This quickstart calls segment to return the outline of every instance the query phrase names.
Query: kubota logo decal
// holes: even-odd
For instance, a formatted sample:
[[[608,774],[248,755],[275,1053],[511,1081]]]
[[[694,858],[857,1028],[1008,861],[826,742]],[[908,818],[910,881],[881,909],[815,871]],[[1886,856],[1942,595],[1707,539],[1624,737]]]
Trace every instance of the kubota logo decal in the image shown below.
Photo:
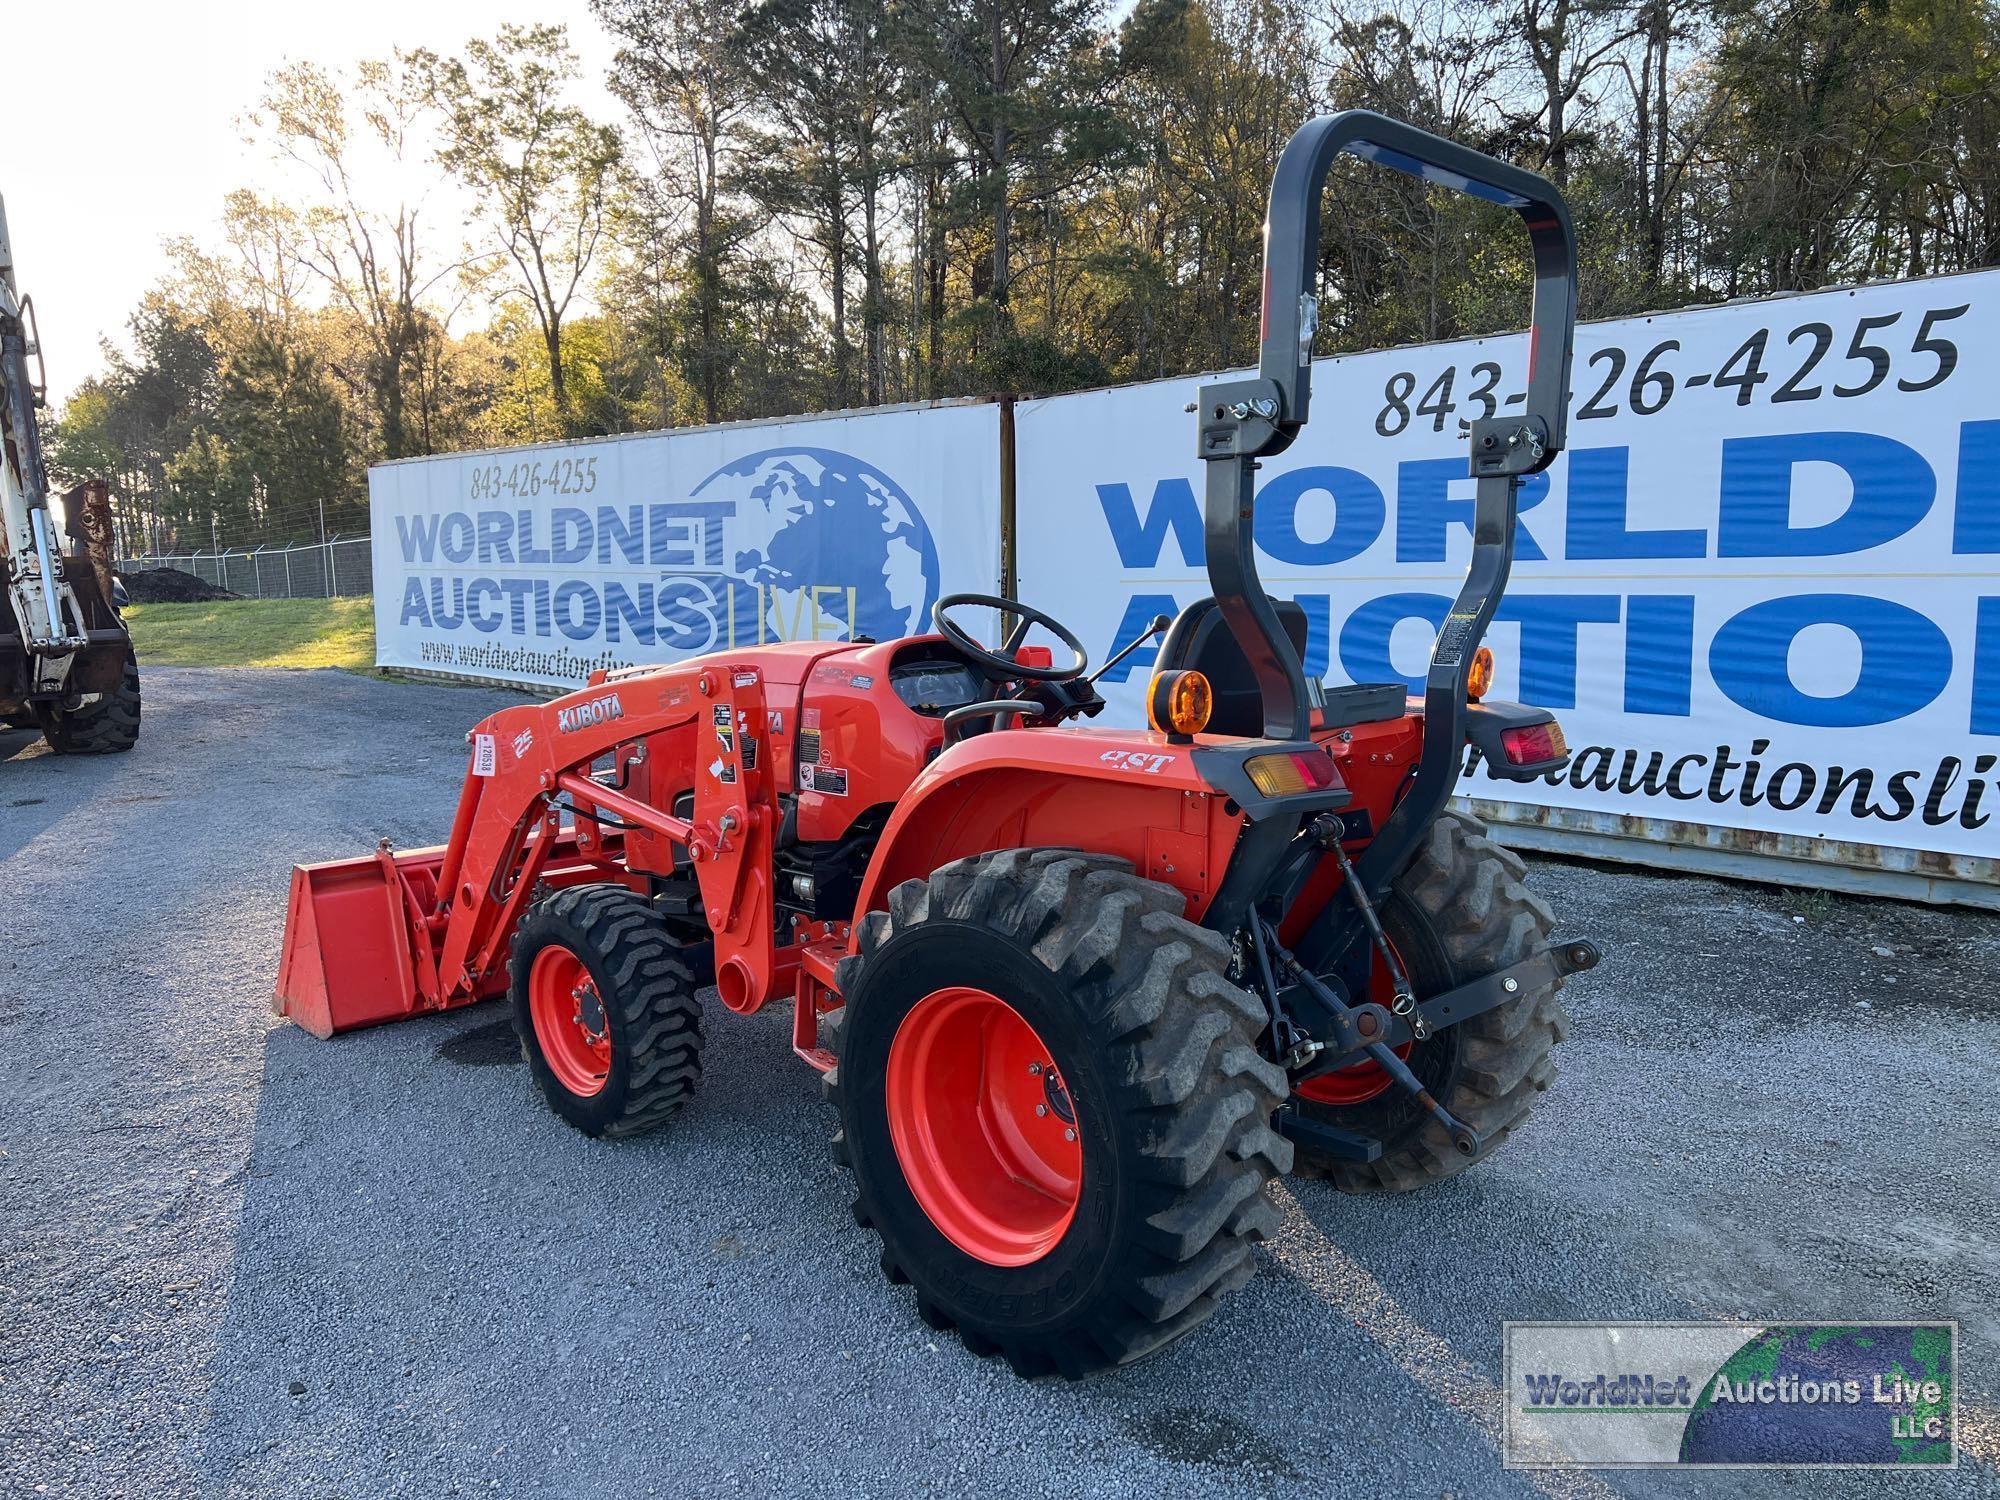
[[[618,695],[612,694],[563,708],[559,711],[557,725],[559,732],[566,733],[607,723],[623,717],[622,703]]]

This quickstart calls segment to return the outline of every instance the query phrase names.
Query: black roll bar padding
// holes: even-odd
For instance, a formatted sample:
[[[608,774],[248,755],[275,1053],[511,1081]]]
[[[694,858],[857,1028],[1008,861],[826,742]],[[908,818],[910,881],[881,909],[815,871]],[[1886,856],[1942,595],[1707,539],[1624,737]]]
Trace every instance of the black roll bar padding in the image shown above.
[[[1307,122],[1287,142],[1274,175],[1266,224],[1260,375],[1277,385],[1281,404],[1277,424],[1286,446],[1308,417],[1323,187],[1336,156],[1346,153],[1514,210],[1529,230],[1534,266],[1528,381],[1523,415],[1540,426],[1541,453],[1519,473],[1543,469],[1564,445],[1569,374],[1576,305],[1576,254],[1573,228],[1563,195],[1544,177],[1373,111],[1349,110]]]

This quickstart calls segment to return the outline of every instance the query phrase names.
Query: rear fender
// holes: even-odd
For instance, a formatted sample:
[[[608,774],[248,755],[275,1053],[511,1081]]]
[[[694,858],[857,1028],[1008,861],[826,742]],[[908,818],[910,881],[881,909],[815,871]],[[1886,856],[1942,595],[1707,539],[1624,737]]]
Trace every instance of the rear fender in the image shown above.
[[[981,852],[1022,847],[1075,847],[1124,857],[1143,875],[1186,893],[1189,918],[1199,920],[1221,883],[1243,821],[1242,809],[1198,774],[1192,746],[1171,744],[1165,736],[1137,731],[1075,729],[995,731],[955,744],[916,778],[884,828],[856,902],[856,916],[885,907],[889,891],[907,879],[924,878],[952,860]]]

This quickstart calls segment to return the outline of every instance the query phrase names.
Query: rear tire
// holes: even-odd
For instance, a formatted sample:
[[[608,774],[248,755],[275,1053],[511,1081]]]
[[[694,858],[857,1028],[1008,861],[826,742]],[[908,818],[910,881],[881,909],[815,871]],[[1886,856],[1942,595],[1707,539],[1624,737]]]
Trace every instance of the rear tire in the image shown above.
[[[516,929],[510,955],[510,993],[517,1035],[535,1081],[554,1113],[587,1135],[620,1138],[656,1129],[684,1104],[699,1084],[704,1037],[698,990],[710,981],[708,947],[679,945],[666,933],[658,914],[644,898],[618,884],[589,884],[562,888],[535,903]]]
[[[1447,1178],[1490,1156],[1527,1117],[1537,1097],[1557,1076],[1552,1050],[1567,1034],[1568,1019],[1557,995],[1559,980],[1413,1045],[1407,1060],[1410,1068],[1447,1110],[1480,1134],[1481,1150],[1470,1158],[1455,1149],[1443,1128],[1407,1091],[1392,1087],[1366,1102],[1329,1106],[1298,1096],[1293,1105],[1304,1117],[1382,1141],[1380,1158],[1368,1164],[1322,1154],[1300,1145],[1296,1153],[1298,1175],[1324,1177],[1345,1193],[1410,1191]],[[1551,945],[1553,913],[1524,883],[1526,868],[1518,856],[1486,838],[1484,826],[1469,816],[1449,811],[1438,818],[1423,848],[1381,907],[1383,924],[1420,1000],[1514,964]]]
[[[128,751],[136,744],[141,720],[141,690],[136,660],[128,653],[118,688],[93,702],[73,710],[45,707],[36,709],[36,718],[50,748],[59,754],[104,754]]]
[[[1032,848],[975,856],[898,887],[861,923],[859,953],[843,960],[839,986],[848,1000],[821,1034],[838,1062],[827,1083],[842,1118],[834,1155],[855,1174],[855,1219],[880,1234],[884,1274],[915,1289],[920,1314],[932,1328],[954,1328],[974,1354],[1004,1356],[1018,1374],[1080,1377],[1157,1353],[1211,1316],[1222,1297],[1254,1274],[1253,1243],[1274,1232],[1278,1213],[1263,1189],[1290,1166],[1291,1148],[1269,1124],[1286,1091],[1285,1074],[1258,1054],[1256,1038],[1268,1020],[1260,1003],[1224,978],[1231,954],[1223,940],[1185,920],[1182,894],[1135,875],[1125,860],[1073,850]],[[1046,1076],[1009,1052],[1002,1084],[1048,1083],[1049,1116],[1023,1106],[986,1133],[989,1142],[1073,1124],[1070,1213],[1037,1220],[1041,1237],[1010,1262],[968,1251],[963,1219],[933,1218],[917,1197],[928,1170],[919,1154],[914,1179],[900,1154],[909,1141],[907,1065],[896,1060],[910,1017],[967,990],[999,1004],[1000,1027],[980,1033],[985,1051],[962,1077],[983,1090],[1009,1011],[1047,1052]],[[960,1177],[974,1199],[998,1178]]]

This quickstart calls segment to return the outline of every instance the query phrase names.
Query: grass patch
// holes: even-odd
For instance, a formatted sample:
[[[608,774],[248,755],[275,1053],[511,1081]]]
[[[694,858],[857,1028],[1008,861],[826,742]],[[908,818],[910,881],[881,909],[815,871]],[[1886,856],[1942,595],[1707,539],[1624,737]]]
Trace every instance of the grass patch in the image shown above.
[[[330,599],[240,600],[185,604],[136,604],[123,611],[142,665],[221,667],[333,668],[372,673],[376,664],[373,600],[366,598]]]

